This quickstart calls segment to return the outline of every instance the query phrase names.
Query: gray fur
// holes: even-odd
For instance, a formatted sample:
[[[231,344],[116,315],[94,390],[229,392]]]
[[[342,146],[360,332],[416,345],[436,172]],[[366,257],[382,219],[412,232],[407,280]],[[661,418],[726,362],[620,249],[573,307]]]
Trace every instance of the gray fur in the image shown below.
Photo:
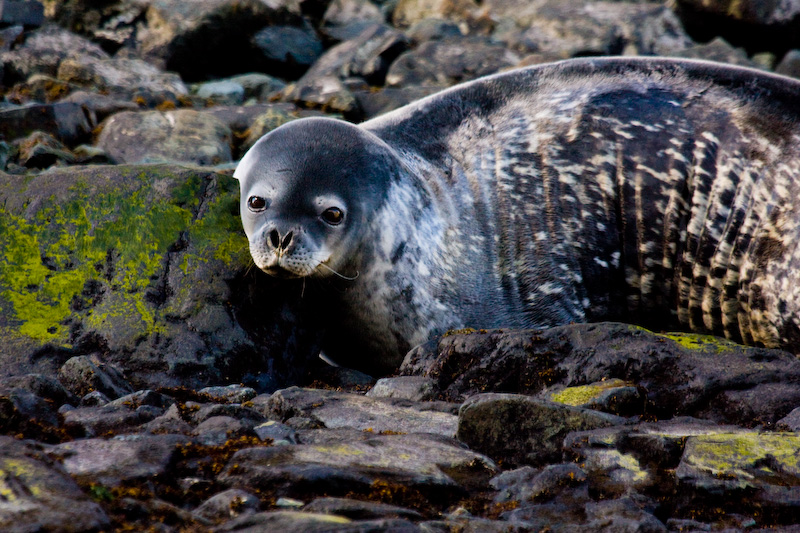
[[[678,327],[721,335],[737,341],[793,349],[800,347],[800,249],[797,245],[800,212],[800,82],[743,68],[703,62],[649,58],[578,59],[514,71],[458,86],[353,128],[332,126],[330,144],[297,142],[305,157],[331,164],[325,172],[296,165],[290,183],[323,183],[327,191],[364,202],[345,246],[333,245],[337,272],[357,279],[330,293],[331,305],[338,310],[328,353],[348,360],[344,346],[362,346],[349,352],[349,363],[381,371],[398,364],[407,349],[453,327],[542,327],[574,322],[620,319],[661,328]],[[250,217],[244,202],[254,184],[288,179],[275,174],[275,157],[296,138],[311,139],[321,123],[312,119],[269,134],[245,156],[236,174],[242,181],[243,217],[252,248],[259,245],[255,227],[281,222],[281,212]],[[374,161],[336,147],[353,135],[380,153],[380,163],[360,172],[358,185],[339,179],[343,163]],[[311,276],[332,279],[326,269],[317,268]]]

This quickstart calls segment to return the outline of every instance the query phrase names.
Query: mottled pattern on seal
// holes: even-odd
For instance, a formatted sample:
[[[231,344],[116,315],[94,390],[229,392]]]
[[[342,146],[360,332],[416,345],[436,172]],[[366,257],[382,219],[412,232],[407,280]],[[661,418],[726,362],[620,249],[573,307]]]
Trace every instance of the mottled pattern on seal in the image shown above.
[[[360,125],[361,131],[372,133],[395,152],[404,170],[402,179],[388,178],[386,197],[372,219],[357,256],[370,258],[370,264],[354,263],[348,271],[361,274],[341,295],[341,316],[336,326],[346,345],[356,340],[389,367],[415,344],[453,327],[540,327],[617,318],[660,328],[681,327],[755,344],[800,350],[800,143],[800,82],[747,69],[702,62],[651,58],[577,59],[510,72],[461,85]]]

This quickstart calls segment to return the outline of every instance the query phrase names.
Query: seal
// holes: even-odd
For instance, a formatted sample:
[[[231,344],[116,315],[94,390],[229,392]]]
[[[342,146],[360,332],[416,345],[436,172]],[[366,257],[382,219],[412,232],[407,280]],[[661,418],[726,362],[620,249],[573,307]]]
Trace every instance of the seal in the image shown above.
[[[394,370],[411,347],[453,328],[543,328],[573,322],[620,320],[660,329],[677,328],[723,336],[742,343],[800,350],[800,105],[800,82],[781,76],[709,62],[655,58],[589,58],[521,69],[462,84],[359,125],[323,118],[302,119],[284,125],[261,138],[243,158],[235,173],[241,188],[241,215],[255,264],[270,275],[306,279],[320,291],[328,329],[323,350],[334,360],[375,373]]]

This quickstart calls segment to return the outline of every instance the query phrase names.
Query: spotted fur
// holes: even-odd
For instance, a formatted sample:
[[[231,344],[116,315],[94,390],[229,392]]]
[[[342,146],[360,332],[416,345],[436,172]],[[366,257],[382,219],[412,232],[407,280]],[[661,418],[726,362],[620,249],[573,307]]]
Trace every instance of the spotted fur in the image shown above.
[[[660,328],[678,327],[721,335],[740,342],[800,350],[800,249],[798,245],[800,211],[800,82],[756,71],[704,62],[647,58],[581,59],[514,71],[464,84],[360,125],[360,131],[391,148],[393,171],[381,176],[371,169],[368,178],[383,183],[377,208],[362,228],[346,269],[360,274],[340,295],[341,318],[334,328],[343,332],[344,347],[363,340],[364,350],[355,355],[385,369],[397,364],[409,347],[454,327],[546,327],[575,321],[626,320]]]

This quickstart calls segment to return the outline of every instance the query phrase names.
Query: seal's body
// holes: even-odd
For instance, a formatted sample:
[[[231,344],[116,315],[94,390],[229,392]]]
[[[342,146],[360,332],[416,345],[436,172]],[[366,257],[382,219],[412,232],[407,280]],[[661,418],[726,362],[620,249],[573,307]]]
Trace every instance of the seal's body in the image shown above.
[[[334,279],[342,285],[326,292],[331,334],[326,353],[352,365],[379,372],[396,366],[409,348],[451,328],[542,327],[574,322],[616,319],[664,328],[677,326],[765,346],[800,349],[800,82],[752,70],[703,62],[649,58],[578,59],[510,72],[458,86],[357,126],[329,119],[300,119],[268,133],[246,154],[235,174],[241,181],[243,221],[256,265],[273,275]]]

